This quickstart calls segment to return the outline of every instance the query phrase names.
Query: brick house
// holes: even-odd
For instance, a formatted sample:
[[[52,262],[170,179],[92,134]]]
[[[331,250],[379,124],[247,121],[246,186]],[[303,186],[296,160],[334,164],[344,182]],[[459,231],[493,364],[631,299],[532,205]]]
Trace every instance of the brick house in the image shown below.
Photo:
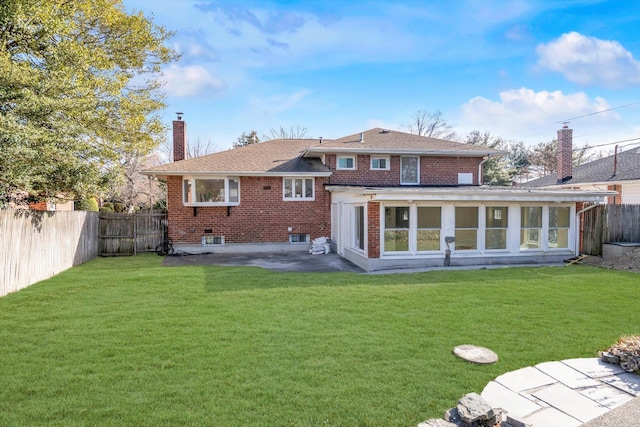
[[[446,257],[449,265],[468,265],[555,262],[576,254],[576,202],[601,201],[609,192],[566,189],[539,189],[481,186],[482,164],[489,157],[505,154],[488,148],[376,128],[334,140],[274,140],[185,160],[185,123],[180,119],[174,122],[174,162],[144,172],[167,180],[169,236],[176,246],[205,244],[226,245],[265,243],[295,244],[323,236],[330,237],[334,251],[368,271],[421,266],[442,266]]]

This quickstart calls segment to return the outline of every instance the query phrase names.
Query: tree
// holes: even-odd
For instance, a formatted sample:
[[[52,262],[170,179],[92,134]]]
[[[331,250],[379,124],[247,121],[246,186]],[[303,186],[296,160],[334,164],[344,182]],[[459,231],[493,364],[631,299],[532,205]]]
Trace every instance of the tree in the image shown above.
[[[530,158],[531,168],[537,177],[547,176],[557,171],[557,141],[555,139],[551,141],[538,143],[533,149]],[[594,156],[593,154],[589,154],[588,152],[592,147],[586,144],[581,148],[573,149],[572,154],[572,164],[574,167],[592,160]]]
[[[122,159],[119,167],[121,171],[118,181],[114,182],[109,190],[105,192],[105,199],[122,205],[124,211],[131,212],[137,208],[150,209],[154,207],[159,201],[166,199],[166,185],[158,180],[154,177],[142,175],[141,171],[161,164],[159,154],[152,154],[147,156],[143,156],[138,153],[131,153]]]
[[[270,128],[270,135],[263,135],[261,140],[265,141],[277,139],[306,139],[307,128],[296,125],[295,130],[292,125],[289,130],[285,129],[282,125],[278,129]]]
[[[205,142],[198,136],[195,140],[187,139],[186,144],[187,148],[186,157],[188,159],[198,157],[216,152],[217,148],[210,139]],[[165,140],[160,147],[158,151],[167,163],[173,159],[173,142],[171,141]]]
[[[13,0],[0,3],[0,159],[0,194],[9,199],[27,194],[33,199],[73,198],[98,194],[119,174],[118,160],[130,153],[148,154],[163,139],[166,131],[157,113],[165,107],[159,74],[162,65],[177,59],[176,53],[164,45],[171,34],[153,23],[141,13],[127,14],[120,0],[51,0],[44,2],[37,0]]]
[[[530,148],[524,145],[522,141],[517,142],[513,141],[509,146],[509,150],[508,159],[510,166],[514,171],[514,179],[516,179],[520,182],[527,178],[530,172],[529,169],[531,165],[531,160],[532,152]]]
[[[483,184],[490,185],[511,185],[515,171],[509,164],[508,159],[502,156],[496,156],[488,158],[483,165]],[[469,133],[465,139],[465,143],[489,148],[497,150],[505,150],[506,144],[502,138],[492,135],[487,131],[483,133],[476,130]]]
[[[433,138],[452,140],[458,136],[443,116],[442,112],[438,111],[432,113],[422,110],[417,110],[411,117],[411,121],[407,123],[402,127],[410,133]]]
[[[258,136],[256,131],[252,130],[248,135],[243,132],[241,136],[237,138],[236,142],[233,143],[233,148],[236,148],[251,145],[256,144],[260,142],[260,138]]]

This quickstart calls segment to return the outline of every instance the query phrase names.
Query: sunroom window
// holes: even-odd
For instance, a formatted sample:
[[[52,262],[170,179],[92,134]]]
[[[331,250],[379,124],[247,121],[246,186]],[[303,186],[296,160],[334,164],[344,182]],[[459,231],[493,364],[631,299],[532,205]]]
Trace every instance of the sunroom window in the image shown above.
[[[508,207],[492,207],[486,207],[486,219],[485,242],[485,248],[488,250],[492,250],[507,249],[508,214]]]
[[[417,251],[440,251],[441,220],[441,207],[418,207],[417,210]]]
[[[183,202],[185,205],[198,206],[230,206],[239,204],[239,178],[235,177],[222,177],[210,178],[186,177],[183,181]]]
[[[407,205],[406,207],[385,207],[385,219],[384,242],[384,252],[404,252],[409,251],[409,239],[410,217],[410,209]]]
[[[521,234],[520,243],[521,249],[537,249],[541,248],[542,220],[542,209],[541,205],[536,207],[521,207]]]
[[[569,243],[570,212],[570,207],[549,207],[549,219],[548,242],[549,248],[569,248]]]
[[[456,250],[477,250],[478,220],[478,207],[455,207],[455,246]]]

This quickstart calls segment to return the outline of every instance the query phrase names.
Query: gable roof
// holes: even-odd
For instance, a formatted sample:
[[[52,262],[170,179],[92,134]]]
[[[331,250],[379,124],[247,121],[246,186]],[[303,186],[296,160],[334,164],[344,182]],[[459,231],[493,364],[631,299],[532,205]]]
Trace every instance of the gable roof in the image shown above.
[[[374,154],[419,155],[469,157],[482,157],[488,155],[503,155],[507,153],[490,148],[441,139],[431,138],[403,132],[375,128],[364,132],[329,141],[324,141],[309,148],[305,156],[311,156],[315,154],[326,153]]]
[[[322,155],[328,153],[378,154],[471,157],[483,157],[489,155],[502,155],[506,153],[494,149],[451,141],[426,137],[407,133],[375,128],[362,133],[362,142],[360,138],[360,133],[334,140],[302,139],[284,139],[272,140],[189,159],[166,164],[142,171],[143,174],[163,177],[170,176],[210,174],[248,176],[256,175],[291,176],[301,175],[318,176],[329,176],[332,172],[319,160]]]
[[[319,142],[315,139],[277,139],[263,142],[189,159],[179,161],[155,167],[142,172],[149,175],[167,176],[172,175],[192,175],[216,173],[222,175],[273,175],[277,176],[294,175],[329,176],[331,171],[317,159],[302,158],[302,155],[308,147]]]
[[[634,148],[629,150],[617,153],[617,161],[616,174],[614,175],[614,156],[605,157],[573,168],[572,178],[562,183],[562,186],[591,183],[607,183],[634,180],[640,180],[640,148]],[[557,173],[553,174],[521,184],[522,186],[537,187],[553,186],[557,185]]]

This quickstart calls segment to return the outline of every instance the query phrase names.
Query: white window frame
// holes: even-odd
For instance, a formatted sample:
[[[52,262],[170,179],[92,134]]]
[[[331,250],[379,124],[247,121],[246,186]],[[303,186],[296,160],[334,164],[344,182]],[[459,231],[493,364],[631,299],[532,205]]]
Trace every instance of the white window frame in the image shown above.
[[[282,193],[283,201],[315,201],[315,177],[301,177],[283,177],[282,184]],[[299,180],[301,181],[302,189],[302,197],[295,197],[295,191],[292,191],[292,196],[286,197],[286,182],[291,180],[292,189],[295,189],[295,182]],[[312,190],[312,197],[306,197],[307,180],[311,180]]]
[[[367,206],[360,204],[352,206],[352,240],[351,245],[354,250],[362,253],[366,253],[367,249]],[[362,242],[361,240],[362,248],[358,244],[358,226],[357,222],[358,218],[357,211],[358,209],[362,209]]]
[[[339,170],[356,170],[356,156],[337,156],[336,163],[336,169]],[[340,165],[340,160],[351,160],[352,162],[352,167],[345,167]]]
[[[420,156],[401,156],[400,161],[400,179],[401,185],[416,185],[416,186],[420,185]],[[408,158],[412,158],[417,160],[416,165],[417,170],[416,171],[416,182],[407,182],[403,181],[403,160]]]
[[[454,237],[458,231],[475,231],[476,237],[476,248],[468,249],[460,249],[457,245],[458,243],[457,238],[454,243],[456,252],[468,252],[466,253],[479,252],[481,248],[480,236],[481,228],[480,216],[482,208],[481,205],[471,205],[462,204],[454,206]],[[476,227],[457,227],[457,214],[456,210],[459,208],[476,208]]]
[[[240,205],[240,199],[241,189],[240,178],[236,176],[183,176],[182,183],[182,201],[184,206],[236,206]],[[200,202],[196,201],[196,188],[197,190],[196,181],[199,180],[224,180],[224,184],[225,202]],[[230,202],[230,188],[229,181],[234,180],[238,182],[237,189],[237,201]],[[192,202],[186,202],[187,198],[185,192],[185,181],[189,181],[189,189]]]
[[[559,205],[547,206],[548,211],[547,220],[547,230],[545,235],[547,239],[547,246],[549,251],[565,251],[571,248],[572,243],[571,241],[572,219],[573,215],[572,214],[571,206],[568,205],[558,204]],[[568,226],[552,226],[550,223],[551,215],[550,210],[553,208],[565,208],[569,209]],[[562,229],[567,230],[567,246],[565,247],[552,246],[550,242],[549,235],[552,230],[560,230]]]
[[[509,251],[509,229],[510,223],[509,218],[512,207],[506,203],[492,203],[482,205],[484,210],[485,216],[484,226],[482,227],[484,230],[484,250],[487,252],[505,252]],[[499,208],[506,209],[506,213],[507,227],[490,227],[487,225],[490,221],[487,215],[487,209],[494,209]],[[487,233],[492,230],[505,230],[505,248],[487,248]]]
[[[388,156],[371,156],[370,163],[370,170],[390,170],[390,157]],[[379,160],[384,160],[385,162],[385,166],[384,168],[378,167],[374,167],[374,161],[377,160],[379,165]]]

